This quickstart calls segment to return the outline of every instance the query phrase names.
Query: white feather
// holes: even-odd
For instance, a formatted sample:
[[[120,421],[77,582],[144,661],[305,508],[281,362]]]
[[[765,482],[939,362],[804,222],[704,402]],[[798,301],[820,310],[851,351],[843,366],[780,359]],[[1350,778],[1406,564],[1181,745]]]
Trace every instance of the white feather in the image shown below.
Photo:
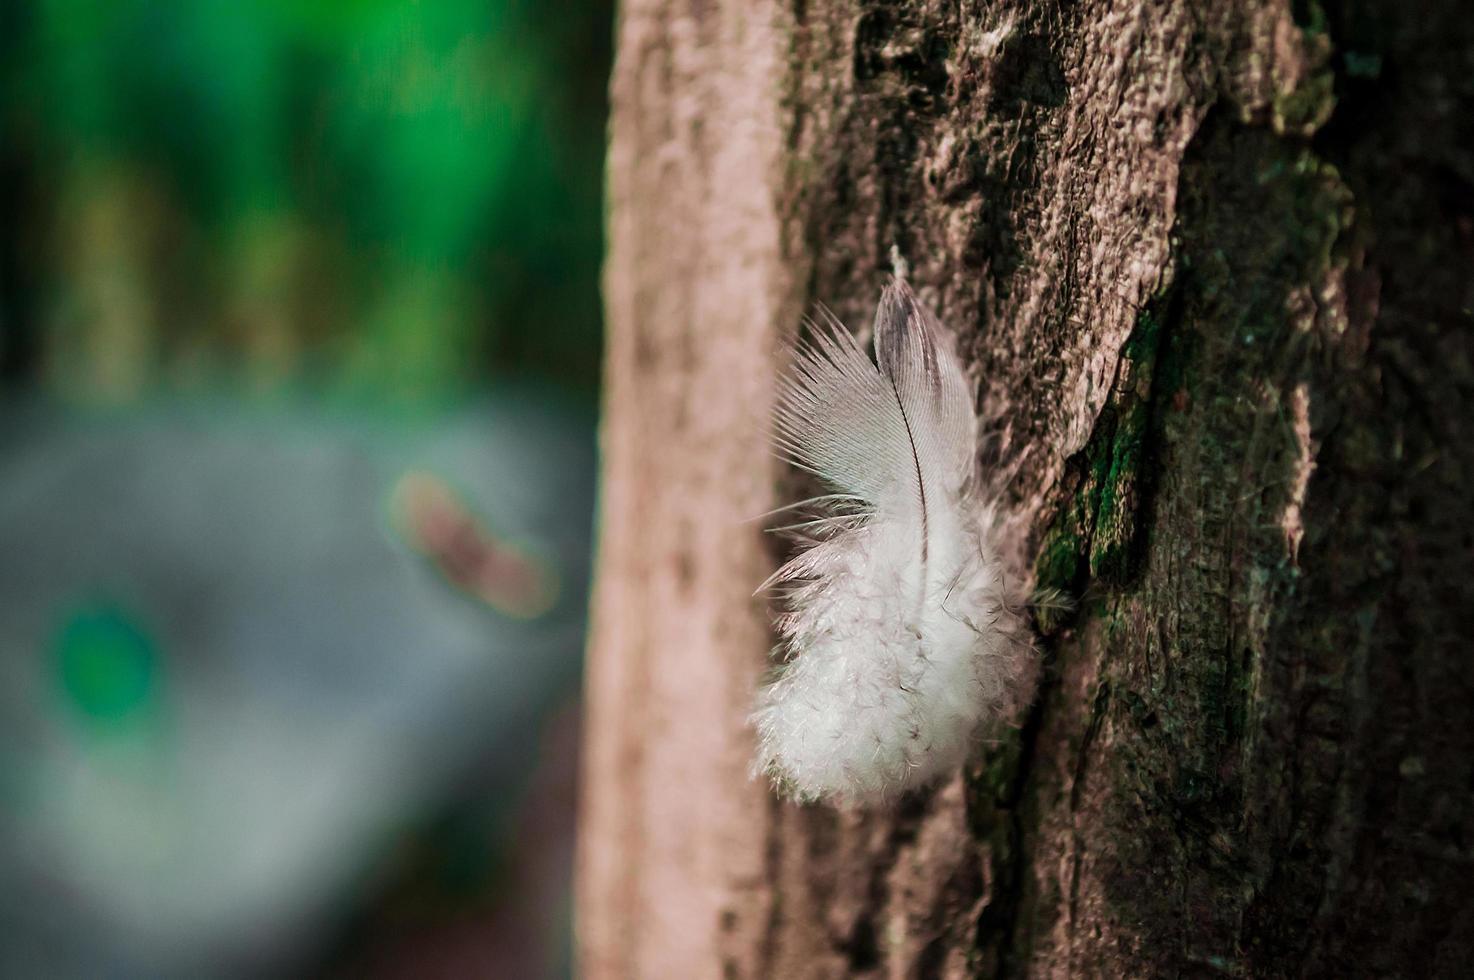
[[[982,729],[1028,695],[1035,660],[1031,634],[1009,592],[1001,562],[990,541],[991,509],[979,489],[975,459],[978,426],[973,394],[948,334],[901,280],[881,295],[874,330],[878,367],[827,310],[780,383],[774,441],[794,464],[817,475],[835,492],[809,501],[818,517],[790,526],[803,532],[804,546],[764,584],[784,586],[787,607],[777,622],[784,661],[760,696],[753,718],[760,742],[754,769],[794,798],[860,803],[882,800],[961,767]]]

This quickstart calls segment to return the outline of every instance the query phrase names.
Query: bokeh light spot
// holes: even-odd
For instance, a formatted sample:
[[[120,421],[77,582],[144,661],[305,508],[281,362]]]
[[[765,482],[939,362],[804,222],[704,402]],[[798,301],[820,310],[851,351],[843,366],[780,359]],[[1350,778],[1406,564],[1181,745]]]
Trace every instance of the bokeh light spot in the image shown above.
[[[534,618],[551,610],[557,597],[557,581],[551,570],[518,547],[487,529],[459,495],[441,478],[425,471],[412,471],[402,476],[395,486],[391,505],[394,523],[402,537],[419,552],[427,557],[449,583],[503,614],[517,618]]]
[[[69,702],[91,719],[102,722],[122,721],[137,713],[148,704],[152,694],[157,666],[156,648],[149,636],[125,611],[113,605],[99,604],[79,608],[65,617],[55,639],[54,658],[61,687]]]

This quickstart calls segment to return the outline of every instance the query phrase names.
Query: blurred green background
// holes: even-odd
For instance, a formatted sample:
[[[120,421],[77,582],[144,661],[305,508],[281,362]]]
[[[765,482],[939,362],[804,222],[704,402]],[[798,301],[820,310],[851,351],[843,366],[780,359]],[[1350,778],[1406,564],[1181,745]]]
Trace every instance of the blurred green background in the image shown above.
[[[0,0],[0,975],[25,977],[560,976],[570,972],[568,897],[578,721],[577,696],[587,594],[600,336],[603,158],[614,0],[562,4],[522,0]]]
[[[549,4],[530,0],[247,0],[214,4],[191,0],[5,0],[0,17],[0,220],[6,253],[0,324],[4,374],[88,402],[117,402],[153,390],[306,388],[326,396],[412,403],[449,397],[506,374],[533,374],[585,392],[597,383],[602,157],[611,14],[608,3]]]

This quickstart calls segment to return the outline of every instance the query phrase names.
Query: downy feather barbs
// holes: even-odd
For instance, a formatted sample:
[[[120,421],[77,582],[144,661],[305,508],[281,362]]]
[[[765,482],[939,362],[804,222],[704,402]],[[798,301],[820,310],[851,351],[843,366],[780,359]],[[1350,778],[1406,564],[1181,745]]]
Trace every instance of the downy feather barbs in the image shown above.
[[[768,580],[784,593],[785,610],[777,620],[783,662],[761,694],[753,718],[760,742],[753,773],[770,776],[779,791],[797,798],[861,804],[883,800],[961,767],[983,728],[1029,696],[1036,657],[1021,603],[1011,593],[991,539],[991,511],[976,470],[977,418],[973,394],[948,333],[899,279],[885,289],[876,312],[874,364],[847,330],[825,310],[780,385],[774,425],[776,445],[792,463],[820,477],[833,492],[804,502],[816,515],[789,527],[801,536],[801,549]]]

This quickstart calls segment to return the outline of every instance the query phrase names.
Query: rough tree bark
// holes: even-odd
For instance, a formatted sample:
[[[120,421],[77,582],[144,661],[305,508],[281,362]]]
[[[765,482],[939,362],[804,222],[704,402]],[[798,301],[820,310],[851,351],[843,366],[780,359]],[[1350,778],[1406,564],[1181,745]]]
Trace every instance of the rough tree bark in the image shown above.
[[[1474,381],[1474,32],[1461,0],[1245,0],[1241,3],[627,0],[620,19],[613,99],[604,480],[588,703],[578,914],[582,969],[591,977],[1459,975],[1474,956],[1474,656],[1470,656]],[[895,245],[910,263],[912,282],[964,339],[990,433],[979,457],[1011,480],[1008,504],[1022,568],[1080,599],[1072,617],[1040,623],[1047,666],[1035,705],[951,781],[882,812],[854,813],[779,803],[745,774],[752,743],[744,719],[769,646],[767,605],[749,594],[778,556],[749,519],[770,507],[786,477],[764,451],[762,428],[783,346],[809,302],[825,300],[851,325],[867,320]]]

